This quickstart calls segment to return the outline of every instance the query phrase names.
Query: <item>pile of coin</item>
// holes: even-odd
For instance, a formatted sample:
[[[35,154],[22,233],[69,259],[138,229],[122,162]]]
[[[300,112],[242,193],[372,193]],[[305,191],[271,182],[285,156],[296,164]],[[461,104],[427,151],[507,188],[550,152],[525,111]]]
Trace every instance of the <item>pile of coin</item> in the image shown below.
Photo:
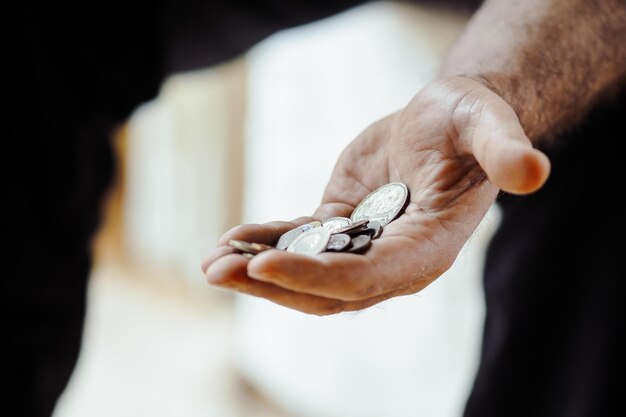
[[[373,240],[381,235],[384,227],[400,215],[403,211],[408,200],[408,190],[405,184],[396,182],[387,184],[370,193],[355,209],[350,218],[344,217],[334,217],[321,221],[315,221],[295,228],[283,234],[276,243],[275,247],[263,244],[235,240],[231,240],[229,244],[240,251],[245,256],[250,258],[259,253],[271,249],[278,249],[293,253],[311,256],[324,252],[339,252],[364,253],[371,245]]]

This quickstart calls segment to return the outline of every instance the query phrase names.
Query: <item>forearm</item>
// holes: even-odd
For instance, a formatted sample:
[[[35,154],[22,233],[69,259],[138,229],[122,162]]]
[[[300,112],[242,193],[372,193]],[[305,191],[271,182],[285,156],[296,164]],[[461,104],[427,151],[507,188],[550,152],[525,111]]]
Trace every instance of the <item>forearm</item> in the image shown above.
[[[444,62],[441,72],[443,76],[462,75],[479,79],[500,95],[514,108],[527,135],[533,140],[551,137],[580,120],[597,101],[619,88],[626,76],[626,0],[487,0],[472,19]]]

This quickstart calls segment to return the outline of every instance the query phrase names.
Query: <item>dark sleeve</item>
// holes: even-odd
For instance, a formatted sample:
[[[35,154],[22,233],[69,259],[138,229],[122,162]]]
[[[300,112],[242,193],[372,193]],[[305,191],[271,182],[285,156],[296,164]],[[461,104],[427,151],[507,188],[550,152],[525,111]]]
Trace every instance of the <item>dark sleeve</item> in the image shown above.
[[[501,224],[489,247],[485,268],[485,290],[486,316],[480,365],[466,411],[465,417],[526,416],[544,416],[559,417],[616,415],[613,410],[624,409],[623,393],[619,388],[623,379],[626,324],[626,302],[626,269],[623,252],[626,221],[622,207],[616,203],[624,184],[623,154],[616,143],[626,138],[626,90],[622,89],[615,98],[597,106],[580,126],[571,129],[545,148],[552,163],[552,174],[542,189],[528,196],[501,195],[500,202],[503,215]]]

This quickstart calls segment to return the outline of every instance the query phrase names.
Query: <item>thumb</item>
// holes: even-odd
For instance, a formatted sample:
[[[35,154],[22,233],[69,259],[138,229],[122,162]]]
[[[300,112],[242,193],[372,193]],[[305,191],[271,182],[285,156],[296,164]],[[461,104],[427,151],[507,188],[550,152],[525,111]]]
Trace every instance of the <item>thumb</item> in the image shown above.
[[[485,88],[487,97],[483,105],[477,106],[475,101],[468,110],[467,117],[463,117],[465,126],[457,127],[461,140],[467,148],[474,156],[487,175],[490,182],[504,191],[515,194],[526,194],[531,193],[541,188],[548,178],[550,171],[550,163],[546,155],[533,147],[530,139],[526,136],[517,116],[512,108],[500,97]]]

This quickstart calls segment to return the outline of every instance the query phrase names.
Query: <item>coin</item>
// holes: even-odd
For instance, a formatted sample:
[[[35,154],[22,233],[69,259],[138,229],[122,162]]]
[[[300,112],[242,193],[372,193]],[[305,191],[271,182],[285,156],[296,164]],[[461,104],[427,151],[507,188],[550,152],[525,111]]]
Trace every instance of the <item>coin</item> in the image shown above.
[[[357,253],[362,252],[368,248],[371,244],[371,238],[367,235],[359,235],[351,238],[351,244],[346,251],[352,253]]]
[[[381,235],[383,228],[401,214],[409,199],[409,192],[405,184],[397,182],[387,184],[378,188],[365,197],[354,210],[350,218],[342,217],[334,217],[327,219],[322,222],[316,221],[294,228],[281,235],[276,244],[277,248],[291,252],[309,255],[315,255],[324,251],[331,251],[335,252],[346,251],[355,253],[364,251],[371,245],[371,241]],[[239,245],[238,249],[245,252],[255,254],[268,248],[252,246],[256,244],[244,242],[247,246]],[[345,242],[350,239],[349,243]]]
[[[368,219],[364,219],[353,223],[349,225],[335,230],[331,232],[332,234],[351,233],[363,230],[367,228]]]
[[[321,221],[313,221],[290,230],[282,235],[279,239],[275,247],[282,250],[286,250],[295,239],[300,235],[306,231],[321,226]]]
[[[338,229],[348,226],[352,223],[350,219],[345,217],[332,217],[322,222],[322,226],[323,226],[332,233],[333,232]]]
[[[327,245],[326,250],[329,251],[335,251],[339,252],[347,248],[351,241],[351,237],[346,234],[332,234]]]
[[[367,227],[366,231],[370,236],[372,240],[378,238],[382,233],[383,229],[379,222],[375,221],[370,221],[367,225]]]
[[[362,228],[348,233],[352,236],[360,235],[365,234],[369,235],[372,240],[377,239],[382,233],[383,229],[380,223],[374,221],[370,221]]]
[[[229,245],[245,253],[255,254],[271,249],[275,249],[271,246],[267,245],[258,243],[254,243],[238,240],[230,240]]]
[[[244,258],[252,259],[254,256],[254,254],[250,253],[242,253],[242,256],[246,257]]]
[[[405,206],[408,199],[408,190],[405,184],[397,182],[384,185],[371,193],[356,207],[350,218],[353,223],[365,219],[378,222],[383,227],[396,218]]]
[[[296,237],[287,249],[288,252],[293,253],[314,256],[324,251],[325,250],[330,238],[330,233],[325,227],[317,227],[306,231]]]

